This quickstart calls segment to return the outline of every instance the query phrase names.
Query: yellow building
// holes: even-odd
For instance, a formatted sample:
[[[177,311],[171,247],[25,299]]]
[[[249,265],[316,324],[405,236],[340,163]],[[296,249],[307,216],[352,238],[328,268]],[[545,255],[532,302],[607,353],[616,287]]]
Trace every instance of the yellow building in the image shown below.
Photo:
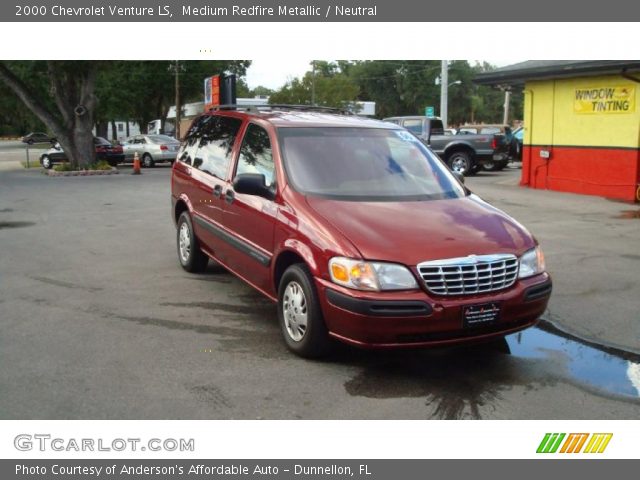
[[[524,88],[524,133],[521,186],[597,195],[631,201],[640,201],[640,109],[638,105],[640,89],[640,61],[527,61],[482,74],[475,79],[477,83],[511,89]]]

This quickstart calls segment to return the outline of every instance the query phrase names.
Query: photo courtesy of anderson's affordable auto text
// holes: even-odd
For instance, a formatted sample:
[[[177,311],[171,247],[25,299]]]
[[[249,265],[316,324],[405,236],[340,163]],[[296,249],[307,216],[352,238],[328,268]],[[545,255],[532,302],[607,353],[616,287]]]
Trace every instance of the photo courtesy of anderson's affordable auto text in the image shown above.
[[[528,6],[500,0],[448,3],[377,0],[299,1],[275,0],[40,0],[0,6],[0,479],[73,479],[378,480],[477,476],[537,478],[631,476],[638,470],[640,452],[640,72],[634,6],[614,0],[605,8],[591,0],[576,6],[543,0]]]

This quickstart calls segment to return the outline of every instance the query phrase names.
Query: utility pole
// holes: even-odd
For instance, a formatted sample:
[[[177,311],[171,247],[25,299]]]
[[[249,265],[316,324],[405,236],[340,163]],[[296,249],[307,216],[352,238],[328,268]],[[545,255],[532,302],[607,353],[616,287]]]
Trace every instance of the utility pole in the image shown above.
[[[510,90],[505,90],[504,110],[503,119],[503,124],[508,125],[509,117],[510,97]]]
[[[175,69],[176,69],[175,80],[175,100],[176,110],[175,131],[175,135],[178,140],[182,139],[181,138],[180,130],[181,114],[181,106],[180,91],[179,68],[179,62],[177,59]]]
[[[442,60],[441,65],[441,74],[440,81],[441,91],[440,114],[444,128],[448,128],[448,85],[449,87],[448,78],[448,60]]]
[[[312,83],[311,100],[311,104],[314,105],[316,104],[315,99],[315,79],[316,75],[315,66],[315,60],[312,60]]]
[[[180,133],[181,111],[180,85],[180,81],[179,77],[181,72],[184,71],[184,66],[180,64],[180,60],[176,60],[175,63],[169,66],[169,71],[173,73],[175,77],[175,107],[176,111],[175,122],[175,136],[179,141],[181,137]]]

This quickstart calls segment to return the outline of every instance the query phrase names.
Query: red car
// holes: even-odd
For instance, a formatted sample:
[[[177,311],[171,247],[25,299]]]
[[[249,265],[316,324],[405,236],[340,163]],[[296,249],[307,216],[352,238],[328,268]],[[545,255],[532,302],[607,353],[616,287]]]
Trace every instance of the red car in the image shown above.
[[[107,140],[101,137],[94,137],[94,142],[97,161],[107,161],[112,166],[116,166],[124,161],[124,155],[122,146],[117,145],[113,145]],[[68,159],[60,144],[57,143],[40,156],[40,162],[44,169],[51,169],[57,163],[61,163],[68,162]]]
[[[551,278],[545,270],[543,253],[532,235],[519,223],[470,192],[430,149],[407,131],[394,124],[307,108],[273,107],[269,110],[214,110],[197,118],[188,132],[172,170],[172,216],[176,223],[178,257],[183,268],[191,273],[204,270],[210,257],[278,304],[278,316],[286,345],[300,356],[315,357],[327,353],[333,338],[360,347],[381,348],[428,346],[491,339],[532,326],[545,310],[552,290]]]

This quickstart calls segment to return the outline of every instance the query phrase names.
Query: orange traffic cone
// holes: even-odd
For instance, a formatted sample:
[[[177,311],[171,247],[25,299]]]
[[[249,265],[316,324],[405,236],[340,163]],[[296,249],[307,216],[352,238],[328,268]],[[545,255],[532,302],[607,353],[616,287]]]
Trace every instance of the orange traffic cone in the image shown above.
[[[141,166],[139,157],[138,152],[135,152],[134,156],[133,165],[133,170],[132,175],[137,175],[141,174]]]

